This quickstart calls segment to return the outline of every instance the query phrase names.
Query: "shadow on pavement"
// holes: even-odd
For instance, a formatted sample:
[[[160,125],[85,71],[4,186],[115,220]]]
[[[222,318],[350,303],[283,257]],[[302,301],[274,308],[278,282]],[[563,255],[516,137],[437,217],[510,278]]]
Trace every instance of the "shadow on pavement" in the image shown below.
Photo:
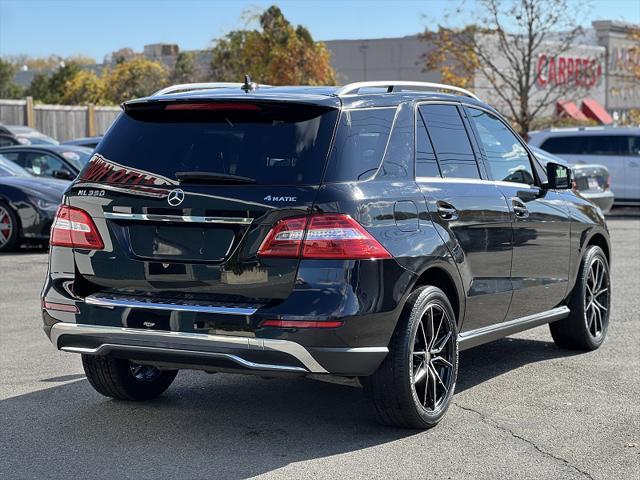
[[[419,432],[381,427],[376,423],[372,406],[360,389],[300,379],[265,379],[218,374],[210,376],[199,372],[181,372],[172,388],[162,398],[146,403],[127,403],[105,399],[94,392],[85,379],[0,401],[0,417],[2,421],[3,452],[0,456],[0,478],[52,478],[73,476],[77,478],[243,478],[271,471],[292,463],[359,450],[412,436]],[[459,391],[464,391],[486,380],[527,364],[567,355],[547,342],[517,339],[508,339],[461,353]],[[68,375],[48,381],[72,380],[76,376]]]

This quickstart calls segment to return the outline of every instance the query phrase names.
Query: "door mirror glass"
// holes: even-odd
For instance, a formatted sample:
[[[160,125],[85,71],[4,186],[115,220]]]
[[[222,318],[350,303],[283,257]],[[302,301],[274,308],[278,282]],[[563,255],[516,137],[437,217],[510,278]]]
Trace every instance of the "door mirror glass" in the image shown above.
[[[549,189],[571,189],[571,172],[570,168],[560,164],[552,162],[548,162],[546,166],[546,171],[548,179],[546,186]]]

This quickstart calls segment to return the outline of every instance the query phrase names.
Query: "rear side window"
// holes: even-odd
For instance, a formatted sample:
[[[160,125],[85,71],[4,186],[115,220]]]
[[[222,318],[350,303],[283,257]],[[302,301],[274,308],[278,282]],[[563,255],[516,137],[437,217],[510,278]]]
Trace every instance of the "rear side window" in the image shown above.
[[[383,108],[349,109],[342,111],[334,144],[325,176],[325,181],[336,182],[364,180],[370,178],[377,172],[382,160],[392,127],[397,108],[395,107]]]
[[[420,111],[427,127],[443,177],[448,178],[470,178],[479,179],[480,175],[473,150],[459,111],[455,105],[420,105]]]
[[[612,156],[621,155],[633,155],[635,145],[635,155],[640,149],[640,137],[621,135],[583,135],[581,136],[574,136],[552,137],[543,142],[541,148],[551,153],[565,154],[602,155],[608,155]]]
[[[416,124],[416,177],[440,177],[440,171],[436,159],[435,153],[425,125],[421,115],[418,114]]]
[[[131,106],[115,122],[99,145],[97,151],[105,160],[126,168],[171,180],[176,180],[176,172],[206,172],[248,177],[263,185],[285,184],[289,185],[318,184],[322,176],[338,113],[336,109],[311,105],[263,103],[218,102],[205,104],[180,104]]]

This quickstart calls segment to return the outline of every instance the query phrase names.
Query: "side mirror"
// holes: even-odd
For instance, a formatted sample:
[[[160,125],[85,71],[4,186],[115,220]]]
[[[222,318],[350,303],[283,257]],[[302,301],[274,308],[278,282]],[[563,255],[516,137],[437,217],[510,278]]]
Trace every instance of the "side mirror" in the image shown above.
[[[66,170],[54,170],[52,173],[53,177],[55,178],[69,180],[73,180],[75,177],[72,173]]]
[[[549,161],[546,166],[546,171],[548,180],[545,186],[548,189],[569,189],[572,187],[571,176],[571,169],[563,165]]]

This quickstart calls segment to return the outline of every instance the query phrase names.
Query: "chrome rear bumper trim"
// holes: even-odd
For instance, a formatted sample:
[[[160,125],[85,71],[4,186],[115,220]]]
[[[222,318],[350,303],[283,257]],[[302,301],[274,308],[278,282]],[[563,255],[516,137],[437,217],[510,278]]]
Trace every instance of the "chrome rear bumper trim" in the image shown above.
[[[70,347],[62,347],[61,350],[66,352],[83,354],[88,355],[105,355],[113,351],[148,352],[153,353],[176,354],[208,358],[221,358],[230,360],[244,367],[255,370],[272,371],[282,371],[307,373],[305,368],[294,366],[265,364],[261,363],[252,362],[237,355],[213,352],[200,352],[188,350],[153,347],[135,346],[112,344],[103,344],[96,348]]]
[[[251,307],[204,305],[184,302],[180,303],[160,302],[141,300],[123,297],[103,295],[91,295],[85,298],[85,304],[108,308],[113,308],[118,307],[176,311],[207,313],[234,315],[252,315],[259,309]]]
[[[107,352],[100,349],[107,345],[111,349],[117,348],[142,351],[149,348],[159,348],[164,351],[181,353],[187,352],[196,356],[215,354],[219,356],[218,352],[199,350],[198,347],[247,349],[253,351],[277,351],[291,355],[303,364],[307,371],[314,373],[328,373],[302,345],[288,340],[268,339],[249,337],[218,335],[211,335],[195,333],[150,330],[60,322],[53,325],[50,332],[50,340],[56,348],[60,348],[58,339],[63,335],[85,336],[90,335],[108,335],[109,340],[95,348],[87,349],[83,347],[63,347],[64,351],[99,355]],[[134,343],[138,341],[171,343],[171,346],[151,347],[140,345],[119,344],[117,340],[126,340]],[[285,366],[290,369],[300,367]]]
[[[141,214],[115,212],[104,212],[104,217],[111,220],[143,221],[158,222],[185,223],[221,224],[232,224],[249,225],[253,222],[253,218],[237,217],[192,216],[182,215]]]

